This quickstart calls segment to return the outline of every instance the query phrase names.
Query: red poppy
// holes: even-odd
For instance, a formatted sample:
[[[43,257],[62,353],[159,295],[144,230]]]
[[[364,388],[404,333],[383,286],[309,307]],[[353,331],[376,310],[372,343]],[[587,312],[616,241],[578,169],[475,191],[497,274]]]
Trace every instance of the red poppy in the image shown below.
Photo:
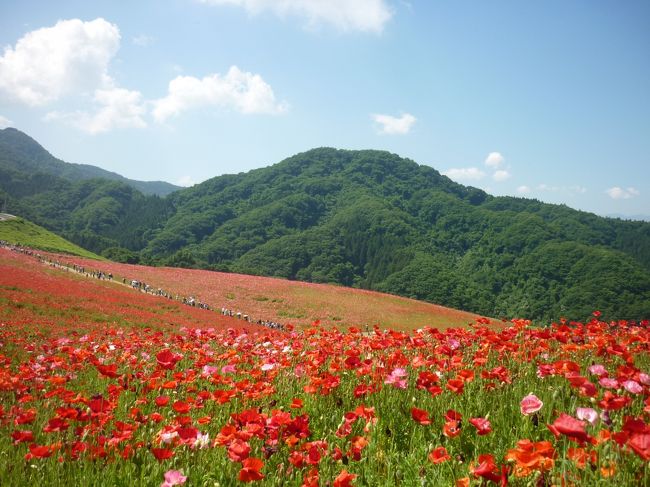
[[[169,349],[165,349],[156,354],[157,363],[161,368],[170,370],[175,368],[177,362],[178,362],[182,359],[182,355],[171,352]]]
[[[305,459],[305,455],[302,453],[298,451],[292,451],[290,454],[288,459],[291,464],[298,468],[300,468],[304,466],[306,462]]]
[[[452,392],[456,393],[457,394],[462,394],[464,390],[464,386],[465,382],[461,379],[455,378],[449,380],[446,385],[446,388]]]
[[[155,398],[155,403],[158,407],[162,407],[167,405],[169,403],[170,399],[168,396],[159,396]]]
[[[626,444],[641,458],[646,461],[650,461],[650,432],[645,432],[643,433],[634,433],[630,438]]]
[[[176,401],[172,406],[172,407],[177,413],[182,414],[187,414],[190,410],[190,406],[187,402],[181,401]]]
[[[297,398],[293,398],[291,405],[290,403],[290,408],[295,409],[299,409],[303,407],[303,402],[301,399]]]
[[[562,413],[554,422],[553,424],[547,425],[548,429],[553,433],[556,438],[560,438],[560,435],[565,435],[570,439],[576,441],[581,444],[591,440],[591,437],[586,433],[585,428],[586,422],[578,420],[564,413]]]
[[[34,436],[32,431],[28,430],[17,430],[12,433],[12,437],[14,441],[14,445],[19,443],[24,442],[34,441]]]
[[[67,430],[70,424],[63,419],[56,417],[49,420],[47,425],[43,429],[44,432],[61,432]]]
[[[470,472],[476,477],[481,477],[494,482],[497,483],[502,479],[502,475],[500,474],[499,469],[495,463],[493,455],[489,454],[484,454],[479,456],[478,461],[478,465],[474,466],[470,466]]]
[[[151,448],[151,451],[155,458],[160,461],[169,459],[170,458],[174,455],[174,453],[172,449],[164,448]]]
[[[96,368],[97,368],[101,375],[111,378],[115,378],[119,377],[119,374],[117,374],[117,364],[106,365],[100,364],[96,364]]]
[[[257,458],[250,457],[242,461],[242,468],[239,473],[238,478],[240,481],[247,482],[255,481],[263,479],[265,476],[259,471],[263,468],[264,464],[262,460]]]
[[[427,458],[433,463],[438,464],[442,463],[451,459],[451,457],[448,453],[445,447],[439,446],[432,451]]]
[[[313,468],[303,476],[303,482],[301,487],[319,487],[319,476],[318,469]]]
[[[533,442],[527,439],[517,441],[517,447],[509,450],[505,456],[506,461],[515,461],[515,475],[518,477],[524,477],[536,471],[543,472],[553,469],[555,452],[551,443],[547,441]]]
[[[333,483],[333,487],[352,487],[352,482],[357,476],[356,474],[352,474],[348,472],[344,468],[335,479]]]
[[[46,458],[51,456],[57,449],[55,445],[45,445],[29,444],[29,453],[25,454],[25,459],[29,460],[33,458]]]
[[[492,431],[491,424],[489,420],[485,418],[472,418],[468,420],[477,430],[477,434],[482,436],[488,434]]]
[[[443,426],[443,433],[445,437],[453,438],[459,436],[461,432],[461,423],[458,421],[447,421]]]
[[[598,403],[601,408],[607,410],[618,410],[622,409],[631,403],[632,399],[628,396],[619,396],[614,394],[610,391],[605,391],[603,399]]]
[[[446,421],[458,421],[458,422],[462,421],[462,415],[461,413],[451,409],[450,409],[445,413],[445,417],[444,415]]]
[[[239,439],[234,439],[228,447],[228,456],[231,461],[236,462],[243,462],[247,457],[248,459],[251,449],[249,443],[243,440]]]
[[[412,419],[422,425],[430,425],[431,421],[427,411],[413,407],[411,410]]]

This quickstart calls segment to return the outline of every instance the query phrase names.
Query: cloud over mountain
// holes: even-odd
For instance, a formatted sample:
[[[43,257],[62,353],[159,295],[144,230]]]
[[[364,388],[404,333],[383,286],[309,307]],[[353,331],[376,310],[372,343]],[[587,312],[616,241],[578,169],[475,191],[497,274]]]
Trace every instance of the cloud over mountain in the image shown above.
[[[167,95],[153,102],[153,117],[158,122],[163,122],[170,118],[190,109],[205,106],[210,106],[233,110],[245,114],[263,113],[268,114],[278,114],[287,110],[287,104],[277,102],[272,88],[260,75],[243,71],[236,66],[232,66],[225,75],[211,74],[200,79],[192,76],[179,76],[170,81]]]
[[[417,120],[414,116],[408,113],[404,113],[399,117],[383,114],[374,114],[370,116],[377,124],[378,133],[386,135],[403,135],[409,133],[409,132]]]

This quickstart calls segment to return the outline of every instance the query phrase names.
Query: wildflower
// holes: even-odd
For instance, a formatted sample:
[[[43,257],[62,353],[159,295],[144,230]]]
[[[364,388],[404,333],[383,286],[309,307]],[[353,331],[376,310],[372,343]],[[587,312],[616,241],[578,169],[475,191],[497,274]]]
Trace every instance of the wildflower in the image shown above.
[[[357,476],[356,474],[352,474],[348,472],[344,468],[335,479],[333,483],[333,487],[351,487],[351,483]]]
[[[441,446],[436,448],[429,454],[428,459],[434,464],[438,464],[442,463],[451,459],[451,457],[448,453],[445,447]]]
[[[603,399],[597,403],[602,409],[611,411],[612,410],[618,410],[622,409],[632,402],[631,397],[627,396],[619,396],[609,391],[605,391]]]
[[[590,424],[594,425],[597,421],[599,417],[598,412],[591,408],[577,408],[576,413],[576,418],[580,420],[587,420]]]
[[[461,432],[461,425],[460,421],[451,420],[453,421],[447,421],[443,426],[443,435],[447,437],[452,438],[457,437]]]
[[[407,385],[407,381],[406,378],[408,374],[404,368],[395,368],[388,377],[384,381],[385,384],[390,384],[397,388],[402,389],[406,389]]]
[[[175,368],[175,364],[181,360],[183,356],[172,352],[168,349],[164,349],[156,355],[157,363],[161,368],[170,370]]]
[[[230,364],[223,366],[221,369],[221,373],[225,375],[226,374],[232,373],[236,373],[236,369],[235,365],[231,364]]]
[[[165,480],[160,487],[171,487],[184,484],[187,479],[187,477],[182,474],[182,471],[174,470],[168,470],[164,475]]]
[[[605,367],[601,364],[594,364],[589,367],[588,370],[591,374],[595,375],[600,377],[607,376],[607,371]]]
[[[650,461],[650,432],[646,432],[642,433],[634,433],[628,441],[627,444],[639,457],[646,461]]]
[[[596,465],[598,460],[598,456],[596,451],[587,451],[583,448],[569,448],[567,451],[567,457],[575,463],[578,468],[584,469],[589,462],[592,465]]]
[[[151,448],[152,453],[158,461],[166,460],[167,459],[171,458],[174,454],[173,450],[172,449],[164,448]]]
[[[535,413],[540,410],[543,406],[543,402],[535,395],[531,393],[523,398],[520,403],[520,408],[521,414],[527,416]]]
[[[251,450],[251,448],[247,441],[237,438],[228,446],[228,457],[234,462],[241,462],[248,458]]]
[[[461,379],[459,378],[455,378],[449,380],[446,385],[446,388],[452,392],[459,394],[459,395],[463,393],[464,389],[465,382]]]
[[[627,380],[622,383],[623,387],[629,392],[636,395],[637,394],[641,394],[643,391],[643,387],[637,382],[633,380]]]
[[[484,454],[479,456],[478,461],[478,466],[470,465],[470,471],[476,478],[481,477],[494,482],[499,483],[503,475],[507,475],[505,471],[499,472],[499,469],[495,463],[493,455],[489,454]]]
[[[557,439],[560,435],[564,435],[573,440],[581,444],[591,439],[585,430],[585,421],[580,421],[564,413],[562,413],[554,422],[553,424],[547,425],[548,429],[553,433]]]
[[[238,478],[240,481],[247,482],[260,480],[265,477],[260,471],[264,465],[263,461],[257,458],[250,457],[243,460],[242,464],[242,468],[239,473]]]
[[[605,377],[601,377],[599,380],[599,384],[603,387],[609,389],[615,389],[619,387],[619,383],[616,379]]]
[[[208,378],[219,371],[219,368],[215,366],[208,365],[204,365],[202,369],[202,374],[201,372],[202,377]]]
[[[490,421],[486,418],[472,418],[468,420],[477,430],[477,434],[481,436],[489,434],[492,431]]]
[[[520,477],[524,477],[536,471],[542,472],[551,470],[554,465],[554,460],[555,452],[551,443],[547,441],[533,442],[527,439],[517,441],[517,447],[508,451],[505,456],[505,460],[515,462],[515,476]]]
[[[413,407],[411,410],[411,414],[413,419],[417,422],[422,425],[428,425],[432,424],[427,411]]]

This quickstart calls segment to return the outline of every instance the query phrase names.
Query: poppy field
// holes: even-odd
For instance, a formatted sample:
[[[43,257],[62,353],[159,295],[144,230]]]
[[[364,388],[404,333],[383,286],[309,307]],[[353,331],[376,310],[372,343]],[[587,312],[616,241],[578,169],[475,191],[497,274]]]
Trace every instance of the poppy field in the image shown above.
[[[197,486],[258,485],[262,486],[493,485],[534,486],[650,485],[650,324],[607,320],[597,312],[584,321],[534,325],[525,320],[513,320],[498,328],[482,317],[465,327],[422,327],[411,332],[354,326],[329,327],[317,322],[285,331],[272,330],[128,289],[117,284],[92,280],[35,263],[34,259],[0,249],[0,472],[0,485]]]
[[[442,328],[465,325],[477,318],[475,314],[434,304],[377,292],[331,285],[309,283],[273,278],[202,270],[165,267],[152,267],[111,262],[103,262],[72,256],[49,254],[49,257],[68,265],[81,265],[88,269],[99,268],[121,278],[136,279],[179,295],[192,296],[216,309],[223,307],[248,314],[255,318],[302,326],[319,320],[323,325],[344,325],[363,326],[367,324],[403,330],[411,330],[427,325]]]

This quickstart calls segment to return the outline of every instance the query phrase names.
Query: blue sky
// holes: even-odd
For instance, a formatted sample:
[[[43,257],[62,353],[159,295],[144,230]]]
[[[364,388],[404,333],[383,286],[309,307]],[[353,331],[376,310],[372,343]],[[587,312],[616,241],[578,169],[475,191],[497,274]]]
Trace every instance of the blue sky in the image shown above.
[[[69,162],[94,164],[135,179],[191,184],[225,173],[234,173],[270,165],[298,152],[321,146],[356,149],[384,149],[433,167],[460,182],[485,189],[492,194],[532,197],[601,214],[650,215],[650,4],[646,1],[522,1],[282,0],[56,1],[0,2],[0,126],[13,126],[31,135],[56,156]]]

